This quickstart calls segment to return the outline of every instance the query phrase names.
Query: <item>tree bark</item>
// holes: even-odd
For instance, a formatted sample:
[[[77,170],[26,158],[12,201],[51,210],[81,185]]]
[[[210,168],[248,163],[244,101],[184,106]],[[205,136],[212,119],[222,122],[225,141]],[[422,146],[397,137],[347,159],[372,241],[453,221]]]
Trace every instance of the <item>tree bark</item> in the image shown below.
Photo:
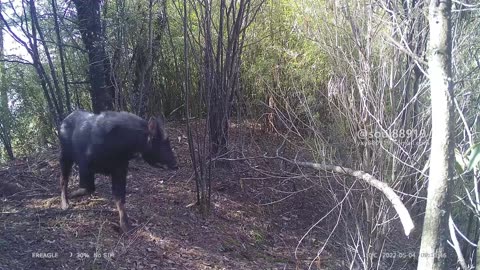
[[[430,36],[429,67],[429,76],[431,87],[432,119],[432,136],[427,203],[423,227],[418,266],[418,270],[433,269],[446,269],[446,251],[448,228],[449,193],[453,171],[454,153],[453,120],[453,91],[451,65],[451,0],[434,0],[430,2],[429,11]]]
[[[107,83],[108,77],[105,68],[106,54],[102,38],[102,30],[100,14],[100,5],[101,1],[95,0],[73,0],[76,7],[80,31],[85,47],[88,52],[89,66],[89,74],[91,87],[90,91],[93,110],[95,114],[105,110],[111,110],[113,107],[113,98],[110,92],[110,88]]]

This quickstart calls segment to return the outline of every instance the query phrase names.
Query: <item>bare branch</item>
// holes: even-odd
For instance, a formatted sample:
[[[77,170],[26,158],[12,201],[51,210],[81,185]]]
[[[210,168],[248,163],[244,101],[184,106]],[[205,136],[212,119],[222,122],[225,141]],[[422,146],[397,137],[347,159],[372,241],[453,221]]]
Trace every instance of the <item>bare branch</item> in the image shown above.
[[[469,268],[466,263],[461,250],[460,247],[460,245],[456,236],[454,225],[454,222],[451,215],[449,217],[449,228],[450,236],[452,241],[452,245],[456,253],[458,260],[459,263],[464,270],[469,269]]]
[[[17,63],[17,64],[32,65],[33,67],[33,63],[26,61],[28,60],[18,59],[1,59],[0,62]]]
[[[392,204],[396,210],[404,228],[405,234],[407,237],[414,228],[414,224],[412,220],[408,211],[394,190],[385,183],[377,179],[370,174],[360,170],[355,170],[339,166],[331,165],[326,165],[317,163],[309,162],[296,161],[292,160],[282,157],[274,157],[299,166],[306,167],[318,170],[322,170],[331,171],[352,176],[365,182],[381,191]]]

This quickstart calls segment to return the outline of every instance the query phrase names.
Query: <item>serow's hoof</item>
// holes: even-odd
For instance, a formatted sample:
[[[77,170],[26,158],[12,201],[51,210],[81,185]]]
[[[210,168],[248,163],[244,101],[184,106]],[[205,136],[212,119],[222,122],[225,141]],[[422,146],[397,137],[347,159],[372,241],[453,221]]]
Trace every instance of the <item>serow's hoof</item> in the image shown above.
[[[134,230],[136,228],[128,223],[120,223],[119,225],[115,224],[114,225],[114,230],[121,234],[125,234],[128,235],[132,233]]]
[[[69,206],[68,202],[63,201],[62,200],[61,205],[62,210],[66,210],[70,207]]]
[[[72,198],[77,197],[88,195],[92,193],[91,191],[90,193],[87,189],[83,188],[80,188],[71,193],[70,197]]]

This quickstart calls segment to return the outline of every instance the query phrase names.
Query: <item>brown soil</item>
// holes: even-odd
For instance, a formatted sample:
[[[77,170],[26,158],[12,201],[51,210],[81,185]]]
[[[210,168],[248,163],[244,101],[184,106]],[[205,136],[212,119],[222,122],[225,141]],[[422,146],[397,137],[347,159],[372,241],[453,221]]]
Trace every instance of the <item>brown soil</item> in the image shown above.
[[[210,215],[203,217],[196,206],[189,206],[196,201],[195,184],[183,126],[170,129],[170,137],[179,157],[180,170],[176,172],[155,169],[138,160],[131,161],[128,179],[127,211],[136,230],[130,235],[123,235],[118,232],[118,215],[111,198],[110,181],[106,176],[96,175],[97,190],[93,196],[71,199],[69,210],[63,211],[60,207],[58,180],[60,175],[56,149],[45,151],[33,157],[13,162],[0,169],[0,269],[309,269],[339,269],[327,252],[323,252],[320,258],[314,259],[328,233],[319,228],[309,233],[297,248],[299,241],[307,231],[327,210],[321,207],[321,199],[314,191],[294,192],[308,185],[300,180],[293,181],[287,178],[267,177],[252,169],[252,165],[244,161],[232,161],[214,169],[212,179],[212,207]],[[253,131],[232,130],[232,146],[238,147],[242,143],[255,154],[275,149],[280,141],[275,135],[256,132],[254,141],[243,135]],[[69,192],[78,186],[78,176],[75,171],[70,179]],[[268,166],[272,172],[277,164],[259,161],[257,169]]]

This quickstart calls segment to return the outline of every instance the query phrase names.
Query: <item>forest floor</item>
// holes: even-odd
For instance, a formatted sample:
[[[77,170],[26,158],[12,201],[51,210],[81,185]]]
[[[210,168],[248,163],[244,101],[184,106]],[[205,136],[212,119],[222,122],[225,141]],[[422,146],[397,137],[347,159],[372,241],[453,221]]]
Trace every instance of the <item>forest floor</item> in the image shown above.
[[[60,206],[58,150],[50,149],[33,156],[9,163],[0,168],[0,269],[218,269],[313,269],[338,269],[342,268],[328,251],[324,251],[320,257],[315,258],[323,243],[321,239],[328,239],[328,230],[317,227],[304,237],[309,228],[322,217],[328,209],[322,209],[321,196],[311,190],[295,192],[302,189],[301,179],[294,184],[291,180],[265,176],[246,162],[232,161],[223,166],[214,168],[212,175],[212,210],[206,218],[201,215],[197,206],[190,206],[196,202],[195,183],[183,125],[177,124],[169,129],[171,141],[177,152],[180,169],[176,172],[153,168],[138,160],[131,161],[127,184],[127,212],[135,228],[133,233],[125,236],[118,231],[118,215],[111,198],[110,180],[104,176],[96,175],[96,191],[93,196],[70,199],[70,209],[63,211]],[[245,142],[252,156],[275,150],[281,139],[273,134],[267,134],[243,128],[232,128],[231,137],[233,143]],[[75,169],[68,186],[70,192],[78,187],[78,175]]]

